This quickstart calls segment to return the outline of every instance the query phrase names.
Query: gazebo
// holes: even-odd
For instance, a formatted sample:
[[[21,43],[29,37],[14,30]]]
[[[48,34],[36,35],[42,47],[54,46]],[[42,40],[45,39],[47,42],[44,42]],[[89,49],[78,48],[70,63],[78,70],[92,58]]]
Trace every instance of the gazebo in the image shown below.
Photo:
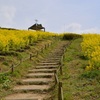
[[[30,29],[38,31],[42,29],[43,29],[45,33],[45,27],[42,26],[42,24],[36,24],[38,23],[35,24],[28,28],[28,31]]]

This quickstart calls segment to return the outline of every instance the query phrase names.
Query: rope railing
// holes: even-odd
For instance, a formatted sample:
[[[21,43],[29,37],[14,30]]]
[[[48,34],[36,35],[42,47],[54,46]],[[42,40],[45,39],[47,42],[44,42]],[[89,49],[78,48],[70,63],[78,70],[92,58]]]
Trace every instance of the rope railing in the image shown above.
[[[59,71],[62,72],[59,70],[61,70],[60,66],[58,69],[54,71],[55,84],[58,85],[58,100],[64,100],[63,97],[63,93],[62,82],[59,81],[58,76]],[[61,74],[62,73],[60,73],[60,74]]]
[[[62,67],[61,66],[63,65],[60,65],[57,70],[54,71],[55,84],[58,85],[58,100],[63,100],[63,95],[62,82],[59,81],[58,75],[59,71],[62,76]]]

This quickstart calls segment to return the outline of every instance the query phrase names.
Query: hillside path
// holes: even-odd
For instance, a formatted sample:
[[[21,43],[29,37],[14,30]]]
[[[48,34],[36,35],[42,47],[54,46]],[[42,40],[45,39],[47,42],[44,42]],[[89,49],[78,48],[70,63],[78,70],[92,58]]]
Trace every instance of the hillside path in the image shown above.
[[[22,79],[21,80],[21,84],[16,85],[13,89],[14,93],[5,97],[4,100],[54,100],[50,94],[50,93],[54,87],[55,85],[54,71],[58,69],[60,61],[61,61],[61,58],[64,52],[64,48],[67,46],[68,42],[66,41],[60,41],[56,47],[55,46],[53,50],[49,52],[48,56],[38,63],[35,67],[30,70],[28,70],[28,74],[24,76],[26,77]]]

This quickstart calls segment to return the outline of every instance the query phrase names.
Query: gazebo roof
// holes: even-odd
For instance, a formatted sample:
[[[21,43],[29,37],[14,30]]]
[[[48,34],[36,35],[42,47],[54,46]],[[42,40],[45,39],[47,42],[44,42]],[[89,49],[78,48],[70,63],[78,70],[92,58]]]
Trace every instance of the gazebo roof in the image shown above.
[[[37,30],[45,29],[46,28],[41,25],[43,24],[36,24],[38,23],[35,24],[28,28],[28,29]]]

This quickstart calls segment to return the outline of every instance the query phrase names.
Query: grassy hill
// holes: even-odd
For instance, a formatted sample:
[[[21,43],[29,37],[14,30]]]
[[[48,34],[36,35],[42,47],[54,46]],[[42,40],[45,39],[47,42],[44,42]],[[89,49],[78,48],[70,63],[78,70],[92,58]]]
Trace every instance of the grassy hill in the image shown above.
[[[64,100],[76,100],[74,99],[81,100],[100,100],[99,97],[100,99],[100,70],[98,69],[96,69],[86,70],[86,66],[89,65],[88,61],[90,60],[86,57],[84,55],[81,44],[83,42],[83,38],[82,35],[75,34],[69,33],[71,34],[64,34],[56,35],[52,33],[43,33],[45,32],[37,33],[35,31],[35,36],[31,31],[27,36],[26,34],[24,38],[24,34],[22,34],[23,33],[27,34],[27,32],[29,31],[12,30],[2,31],[1,29],[0,33],[1,31],[0,35],[4,37],[4,41],[8,35],[6,36],[7,31],[11,36],[11,31],[13,35],[14,33],[14,39],[11,37],[8,38],[8,40],[9,41],[4,42],[2,38],[0,41],[0,44],[2,48],[0,48],[0,97],[2,97],[6,95],[10,94],[14,91],[10,90],[17,84],[20,84],[20,80],[24,75],[28,73],[28,69],[29,69],[34,66],[35,66],[35,64],[43,59],[48,57],[49,52],[53,51],[53,48],[57,46],[60,42],[61,41],[66,41],[70,43],[66,48],[66,50],[64,54],[64,57],[62,69],[63,74],[61,76],[59,72],[59,79],[62,83],[63,87]],[[57,92],[58,94],[58,88],[57,86],[53,92],[54,100],[58,100],[57,97],[58,97]],[[20,40],[19,44],[16,42],[14,44],[14,40],[16,36],[16,41],[19,39]],[[21,43],[23,38],[24,43],[23,46]],[[17,44],[18,48],[16,50],[15,48]],[[25,39],[27,40],[27,44],[24,40]],[[4,44],[2,43],[6,43],[6,45],[2,45]],[[10,39],[11,40],[11,39],[13,40],[9,42]],[[20,33],[22,31],[21,36]],[[17,35],[15,34],[18,33]]]
[[[72,40],[70,45],[66,48],[66,50],[63,63],[62,69],[63,75],[60,75],[59,73],[59,79],[62,83],[63,84],[63,88],[64,100],[77,100],[75,99],[80,100],[100,100],[100,70],[88,70],[88,71],[85,69],[88,64],[88,59],[84,57],[81,46],[81,44],[83,40],[83,38],[77,38],[79,39]],[[55,100],[57,100],[56,98]]]

